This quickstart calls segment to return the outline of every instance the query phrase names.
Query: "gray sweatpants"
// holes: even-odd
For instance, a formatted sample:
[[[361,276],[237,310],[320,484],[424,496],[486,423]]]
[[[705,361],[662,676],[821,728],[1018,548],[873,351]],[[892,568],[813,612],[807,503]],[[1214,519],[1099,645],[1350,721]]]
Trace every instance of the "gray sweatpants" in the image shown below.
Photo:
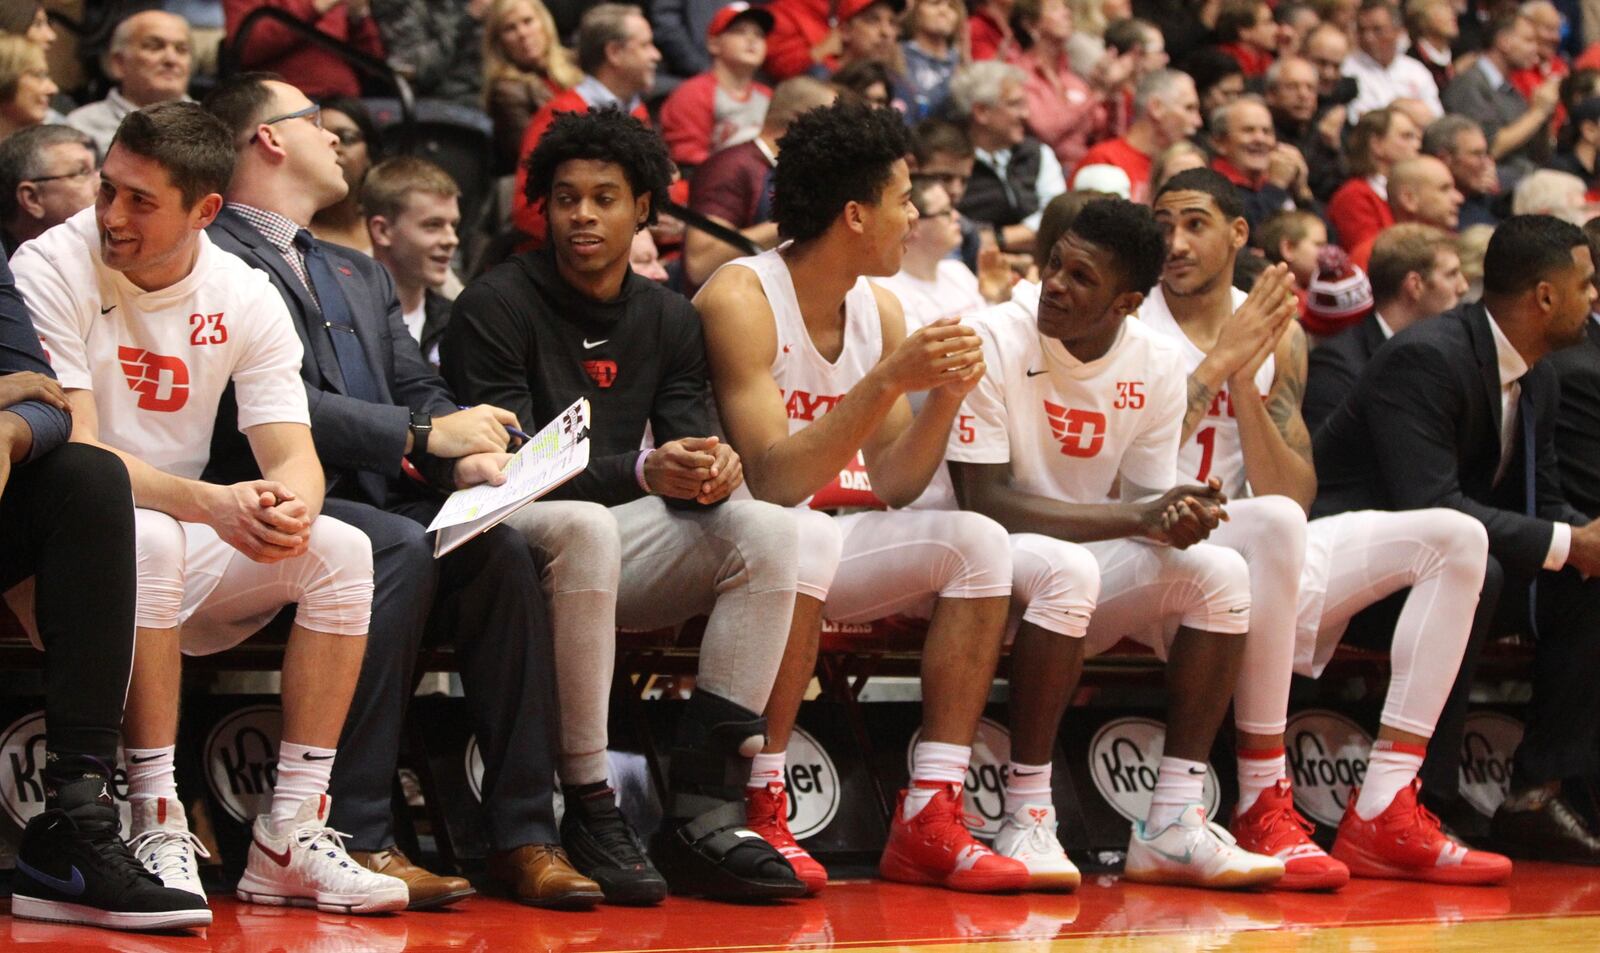
[[[707,510],[671,509],[658,497],[646,497],[614,508],[578,501],[541,501],[522,508],[505,522],[525,534],[541,572],[553,627],[561,728],[561,778],[567,785],[606,780],[607,713],[615,656],[615,629],[659,629],[705,613],[709,619],[700,653],[697,685],[757,713],[764,708],[785,649],[794,602],[797,570],[797,532],[793,515],[783,508],[756,501],[731,501]]]

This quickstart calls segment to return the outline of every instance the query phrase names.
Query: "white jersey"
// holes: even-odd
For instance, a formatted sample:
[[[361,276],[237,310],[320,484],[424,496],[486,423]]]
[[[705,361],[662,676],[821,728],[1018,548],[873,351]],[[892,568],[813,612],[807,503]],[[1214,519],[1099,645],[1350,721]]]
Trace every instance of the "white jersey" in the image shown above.
[[[1009,463],[1014,484],[1025,492],[1065,502],[1092,504],[1119,501],[1119,479],[1142,488],[1165,490],[1177,484],[1177,453],[1186,399],[1186,377],[1176,347],[1134,319],[1126,320],[1108,354],[1093,362],[1081,363],[1057,341],[1039,334],[1035,309],[1014,301],[982,311],[969,321],[983,340],[988,372],[965,402],[947,447],[947,460],[986,464]]]
[[[960,260],[946,259],[938,263],[935,280],[928,281],[912,276],[904,270],[888,278],[874,279],[873,283],[895,294],[904,311],[908,333],[946,317],[962,317],[987,307],[975,275]]]
[[[167,288],[147,293],[101,262],[94,208],[88,208],[20,248],[10,262],[54,370],[64,388],[90,390],[95,397],[101,441],[174,475],[198,479],[207,462],[219,401],[230,380],[235,383],[241,431],[263,423],[310,423],[304,383],[301,378],[302,346],[283,301],[264,272],[219,249],[201,231],[196,262],[188,277]]]
[[[1222,490],[1231,498],[1238,499],[1250,495],[1246,480],[1243,453],[1231,394],[1225,383],[1214,397],[1206,416],[1199,424],[1190,439],[1184,442],[1179,455],[1179,471],[1182,479],[1202,483],[1214,475],[1222,481]],[[1183,361],[1183,372],[1186,377],[1196,370],[1207,355],[1185,333],[1173,316],[1159,284],[1145,300],[1137,315],[1150,328],[1174,342]],[[1268,393],[1275,378],[1275,358],[1269,355],[1255,376],[1256,386],[1263,397]],[[1233,307],[1236,311],[1248,295],[1242,290],[1231,288]]]
[[[829,361],[817,350],[801,312],[790,271],[780,253],[787,245],[754,256],[736,259],[723,267],[746,267],[757,275],[774,318],[777,342],[771,373],[784,398],[790,435],[797,433],[832,409],[882,358],[884,349],[881,319],[871,283],[860,277],[845,296],[843,345],[836,359]]]

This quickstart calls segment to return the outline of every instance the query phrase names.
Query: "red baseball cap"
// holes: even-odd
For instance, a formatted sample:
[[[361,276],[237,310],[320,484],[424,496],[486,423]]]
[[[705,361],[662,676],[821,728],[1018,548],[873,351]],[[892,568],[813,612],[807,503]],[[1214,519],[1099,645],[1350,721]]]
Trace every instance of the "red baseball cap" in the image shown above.
[[[906,0],[840,0],[836,9],[837,22],[842,24],[858,15],[877,3],[885,3],[897,14],[903,13],[906,8]]]
[[[765,33],[770,33],[776,24],[773,15],[761,6],[753,6],[744,0],[737,0],[719,9],[709,24],[707,34],[709,38],[718,37],[737,20],[746,18],[758,24]]]

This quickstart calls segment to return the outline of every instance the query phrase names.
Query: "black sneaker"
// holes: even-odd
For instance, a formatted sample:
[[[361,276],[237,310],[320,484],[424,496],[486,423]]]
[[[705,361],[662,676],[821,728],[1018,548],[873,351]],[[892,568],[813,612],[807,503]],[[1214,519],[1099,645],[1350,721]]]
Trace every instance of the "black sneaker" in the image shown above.
[[[19,918],[132,930],[170,930],[210,925],[213,917],[204,899],[186,891],[163,887],[158,879],[143,868],[120,837],[118,814],[101,776],[89,776],[62,786],[57,807],[44,812],[28,822],[17,856],[13,878],[12,915]]]
[[[590,784],[563,787],[565,809],[560,829],[562,845],[573,865],[580,873],[600,884],[607,902],[622,905],[653,905],[661,902],[667,894],[667,883],[646,857],[642,843],[617,806],[614,792],[604,781]]]

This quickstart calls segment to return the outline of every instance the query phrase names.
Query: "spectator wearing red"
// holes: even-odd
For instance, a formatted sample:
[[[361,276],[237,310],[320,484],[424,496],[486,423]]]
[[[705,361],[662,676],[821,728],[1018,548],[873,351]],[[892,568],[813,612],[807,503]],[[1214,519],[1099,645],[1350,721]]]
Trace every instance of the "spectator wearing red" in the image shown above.
[[[1236,60],[1247,80],[1261,77],[1274,60],[1274,53],[1278,40],[1278,26],[1266,0],[1225,0],[1217,16],[1215,27],[1220,49]]]
[[[1251,95],[1219,108],[1211,117],[1210,129],[1215,154],[1210,167],[1236,186],[1244,207],[1244,216],[1253,232],[1274,214],[1312,203],[1304,160],[1295,148],[1277,141],[1270,110],[1259,97]]]
[[[1051,148],[1064,168],[1072,168],[1082,157],[1091,143],[1108,137],[1111,111],[1107,104],[1132,68],[1127,58],[1102,57],[1088,81],[1073,71],[1066,46],[1073,33],[1073,15],[1065,0],[1018,0],[1016,12],[1035,40],[1033,46],[1014,62],[1027,76],[1024,86],[1028,104],[1028,128],[1042,143]]]
[[[765,58],[767,37],[775,20],[766,9],[738,0],[719,9],[707,29],[707,47],[712,57],[712,68],[680,84],[666,100],[660,114],[661,132],[673,160],[681,166],[698,166],[716,151],[757,137],[773,93],[770,88],[754,80]]]
[[[1364,114],[1350,133],[1346,151],[1351,177],[1332,194],[1327,207],[1327,218],[1341,247],[1354,248],[1395,222],[1388,201],[1388,174],[1394,164],[1417,155],[1420,148],[1420,132],[1410,118],[1400,110],[1384,107]]]
[[[1189,139],[1201,126],[1197,94],[1192,78],[1180,71],[1163,69],[1146,76],[1139,86],[1135,96],[1135,118],[1126,136],[1100,143],[1089,149],[1072,173],[1068,188],[1076,188],[1076,179],[1085,170],[1098,165],[1115,165],[1125,172],[1131,185],[1131,199],[1147,205],[1150,199],[1151,166],[1153,158],[1178,141]]]
[[[1439,159],[1432,156],[1418,156],[1395,164],[1388,185],[1389,203],[1395,224],[1420,223],[1453,234],[1459,225],[1459,211],[1464,197],[1456,187],[1448,167]],[[1369,237],[1350,249],[1351,260],[1364,269],[1368,266],[1375,241],[1382,231]]]
[[[1317,271],[1309,286],[1302,324],[1307,332],[1320,339],[1332,336],[1359,322],[1372,308],[1373,296],[1370,281],[1364,270],[1351,262],[1343,249],[1336,245],[1327,245],[1319,254]]]
[[[1562,77],[1568,75],[1569,67],[1559,50],[1562,36],[1563,17],[1554,4],[1546,0],[1532,0],[1519,8],[1521,15],[1533,25],[1536,39],[1537,60],[1532,66],[1512,70],[1507,78],[1513,87],[1531,102],[1535,91],[1551,77]],[[1566,121],[1564,113],[1558,105],[1556,117],[1558,127]]]
[[[830,0],[776,0],[766,7],[776,21],[768,37],[765,70],[776,81],[804,74],[830,74],[842,65],[841,58],[847,46],[846,33],[851,27],[851,21],[875,6],[884,5],[893,16],[904,10],[905,0],[840,0],[835,7]],[[891,47],[897,37],[891,36]],[[868,24],[856,24],[858,29]]]
[[[969,16],[968,25],[973,60],[995,60],[1010,61],[1022,52],[1022,48],[1011,26],[1011,17],[1016,0],[988,0],[975,6]]]
[[[296,87],[313,100],[334,96],[360,97],[361,85],[354,68],[338,56],[306,40],[302,34],[274,20],[264,19],[251,28],[243,47],[239,49],[237,30],[249,13],[264,7],[282,10],[333,39],[346,43],[359,51],[381,59],[386,55],[376,23],[370,14],[370,0],[223,0],[228,44],[239,50],[240,65],[245,69],[267,71],[291,78]]]
[[[533,118],[524,133],[518,159],[513,199],[513,223],[539,247],[543,245],[546,229],[542,203],[531,203],[526,195],[527,160],[558,112],[585,112],[599,108],[618,108],[649,125],[650,119],[641,97],[652,87],[661,54],[655,46],[650,25],[638,6],[607,2],[591,8],[580,21],[577,51],[578,65],[585,75],[576,85],[552,98]]]
[[[771,210],[771,187],[780,145],[792,121],[802,113],[834,103],[837,94],[835,88],[810,76],[798,76],[777,85],[758,138],[715,153],[695,170],[690,184],[689,207],[713,221],[736,230],[763,250],[777,246],[779,239]],[[685,235],[684,252],[685,275],[689,289],[699,288],[719,266],[743,255],[743,251],[695,228]]]

